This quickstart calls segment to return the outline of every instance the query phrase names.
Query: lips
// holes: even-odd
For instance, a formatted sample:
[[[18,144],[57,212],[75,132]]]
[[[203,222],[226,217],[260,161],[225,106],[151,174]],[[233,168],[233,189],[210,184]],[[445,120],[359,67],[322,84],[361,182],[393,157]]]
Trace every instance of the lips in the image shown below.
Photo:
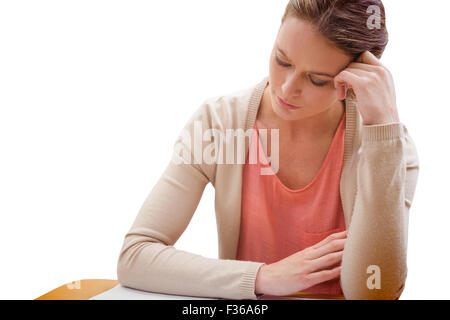
[[[283,100],[279,97],[277,97],[280,104],[287,108],[293,110],[301,108],[290,104],[289,104]]]

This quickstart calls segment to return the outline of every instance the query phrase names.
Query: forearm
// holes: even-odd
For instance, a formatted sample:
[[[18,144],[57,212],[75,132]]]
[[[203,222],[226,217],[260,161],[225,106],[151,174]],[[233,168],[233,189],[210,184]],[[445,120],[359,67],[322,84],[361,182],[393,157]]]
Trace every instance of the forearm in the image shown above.
[[[361,157],[358,166],[358,187],[350,227],[342,261],[341,284],[346,299],[396,299],[402,292],[407,272],[406,257],[407,253],[408,209],[405,205],[405,185],[406,177],[405,140],[401,124],[391,124],[387,125],[363,127],[363,136]],[[380,279],[377,287],[376,277]]]
[[[147,242],[130,248],[121,254],[118,264],[117,272],[119,281],[122,285],[140,290],[170,294],[189,296],[207,297],[231,299],[258,299],[254,291],[257,272],[262,263],[244,261],[217,259],[212,259],[177,249],[172,246],[166,246],[160,243],[151,243]]]

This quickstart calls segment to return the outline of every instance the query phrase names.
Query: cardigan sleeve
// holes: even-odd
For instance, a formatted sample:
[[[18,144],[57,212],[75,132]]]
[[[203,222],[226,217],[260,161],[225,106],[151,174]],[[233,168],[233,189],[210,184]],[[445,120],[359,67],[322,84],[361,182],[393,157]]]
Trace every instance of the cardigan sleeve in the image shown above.
[[[177,295],[231,299],[259,299],[255,294],[255,283],[257,272],[264,263],[224,259],[212,259],[178,249],[173,246],[187,227],[198,205],[207,184],[214,181],[214,164],[198,163],[188,136],[194,137],[195,123],[205,129],[211,126],[210,113],[204,103],[189,121],[175,143],[172,159],[143,203],[131,228],[125,236],[117,263],[117,276],[121,285],[139,290]],[[186,161],[193,155],[192,161]]]
[[[400,123],[389,123],[391,124],[363,126],[359,161],[357,167],[357,190],[353,210],[342,261],[341,286],[346,299],[390,299],[394,300],[399,298],[404,288],[407,275],[407,249],[409,216],[418,177],[419,165],[419,160],[415,145],[404,125]]]

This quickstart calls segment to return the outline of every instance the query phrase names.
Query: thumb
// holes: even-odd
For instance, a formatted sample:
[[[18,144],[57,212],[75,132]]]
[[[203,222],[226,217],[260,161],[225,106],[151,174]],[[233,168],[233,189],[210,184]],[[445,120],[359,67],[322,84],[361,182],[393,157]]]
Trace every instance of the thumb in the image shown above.
[[[346,98],[348,89],[348,85],[345,83],[339,83],[337,86],[337,91],[339,100],[344,100]]]

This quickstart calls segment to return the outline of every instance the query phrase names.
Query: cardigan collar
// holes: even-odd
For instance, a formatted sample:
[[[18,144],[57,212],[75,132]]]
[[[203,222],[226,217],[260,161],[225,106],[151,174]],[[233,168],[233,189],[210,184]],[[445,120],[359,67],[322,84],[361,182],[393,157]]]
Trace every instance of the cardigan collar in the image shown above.
[[[353,153],[354,147],[358,148],[361,142],[360,132],[361,118],[357,105],[356,97],[352,89],[349,89],[345,101],[346,123],[346,129],[344,153],[344,163],[350,160]],[[261,82],[257,84],[250,97],[247,116],[245,123],[241,125],[245,132],[249,129],[253,128],[255,123],[257,114],[260,106],[264,90],[268,84],[269,78],[267,75]]]

